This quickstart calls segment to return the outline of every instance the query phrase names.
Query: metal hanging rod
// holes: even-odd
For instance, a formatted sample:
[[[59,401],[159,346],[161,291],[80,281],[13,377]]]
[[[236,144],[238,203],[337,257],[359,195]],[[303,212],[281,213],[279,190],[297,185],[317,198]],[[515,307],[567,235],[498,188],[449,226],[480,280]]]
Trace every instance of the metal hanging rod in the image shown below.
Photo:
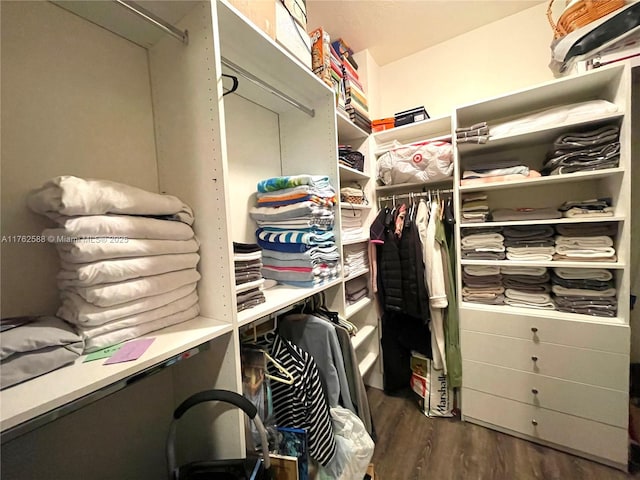
[[[223,57],[221,58],[222,64],[234,71],[246,79],[295,107],[312,117],[315,117],[315,110],[304,105],[274,87],[273,87],[244,69]]]
[[[393,200],[396,200],[400,198],[423,197],[428,197],[429,195],[454,193],[454,189],[433,189],[426,191],[422,192],[404,193],[395,195],[378,197],[378,202]]]
[[[125,8],[149,22],[170,35],[176,38],[185,44],[188,44],[188,31],[183,31],[170,24],[146,9],[132,1],[124,0],[112,0],[117,4]]]

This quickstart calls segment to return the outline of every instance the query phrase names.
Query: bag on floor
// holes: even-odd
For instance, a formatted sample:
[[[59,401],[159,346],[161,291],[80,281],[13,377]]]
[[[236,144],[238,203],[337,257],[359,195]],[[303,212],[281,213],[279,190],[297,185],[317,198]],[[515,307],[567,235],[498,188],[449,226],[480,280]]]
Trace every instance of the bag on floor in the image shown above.
[[[433,361],[413,351],[411,359],[411,365],[412,375],[410,380],[413,391],[417,394],[420,407],[423,413],[428,417],[453,417],[452,411],[454,406],[454,395],[453,390],[449,387],[446,375],[443,370],[439,370],[433,369]]]

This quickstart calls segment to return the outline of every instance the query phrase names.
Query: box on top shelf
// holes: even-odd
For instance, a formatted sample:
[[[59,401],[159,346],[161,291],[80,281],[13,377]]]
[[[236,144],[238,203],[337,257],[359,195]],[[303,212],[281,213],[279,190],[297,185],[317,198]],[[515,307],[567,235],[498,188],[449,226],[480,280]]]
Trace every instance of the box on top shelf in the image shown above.
[[[426,120],[430,118],[424,107],[425,106],[415,107],[415,108],[394,114],[394,126],[396,127],[412,123]]]
[[[373,132],[377,132],[387,130],[395,127],[395,120],[392,116],[388,118],[378,119],[371,122]]]
[[[311,45],[312,71],[323,81],[331,87],[334,87],[331,78],[331,62],[330,39],[329,35],[323,28],[319,27],[312,31],[309,35]]]
[[[341,38],[340,38],[332,42],[333,47],[340,56],[342,58],[346,59],[350,63],[352,67],[356,70],[358,69],[358,63],[354,60],[353,56],[354,52],[345,41]]]

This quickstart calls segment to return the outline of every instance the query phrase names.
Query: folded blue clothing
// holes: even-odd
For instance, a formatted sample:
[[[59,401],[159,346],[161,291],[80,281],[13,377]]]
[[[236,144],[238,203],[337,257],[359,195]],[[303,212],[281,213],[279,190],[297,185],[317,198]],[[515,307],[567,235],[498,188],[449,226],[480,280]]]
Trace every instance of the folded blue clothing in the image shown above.
[[[335,237],[333,231],[315,232],[308,232],[297,230],[287,230],[279,232],[273,232],[267,231],[263,228],[259,228],[256,232],[257,238],[264,241],[274,243],[301,243],[309,245],[319,245],[334,241]]]
[[[258,245],[264,249],[262,250],[271,250],[280,252],[297,253],[301,253],[305,252],[313,247],[310,245],[299,243],[275,243],[262,240],[258,238],[257,241]]]
[[[320,189],[326,188],[330,186],[329,180],[328,176],[309,175],[303,174],[304,175],[284,176],[274,177],[260,181],[257,185],[257,190],[262,193],[276,191],[303,185],[308,185]]]

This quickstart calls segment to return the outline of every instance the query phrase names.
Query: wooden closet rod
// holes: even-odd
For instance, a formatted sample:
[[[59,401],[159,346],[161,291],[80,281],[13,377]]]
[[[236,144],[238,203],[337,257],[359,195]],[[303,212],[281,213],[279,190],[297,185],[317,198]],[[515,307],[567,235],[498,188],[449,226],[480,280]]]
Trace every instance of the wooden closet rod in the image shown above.
[[[180,30],[174,26],[132,1],[126,0],[112,0],[117,4],[127,9],[131,12],[139,16],[148,22],[152,24],[166,33],[176,38],[185,44],[188,44],[188,32]]]
[[[306,106],[284,93],[237,65],[222,56],[222,64],[229,68],[251,82],[262,88],[312,117],[315,117],[315,110]]]

